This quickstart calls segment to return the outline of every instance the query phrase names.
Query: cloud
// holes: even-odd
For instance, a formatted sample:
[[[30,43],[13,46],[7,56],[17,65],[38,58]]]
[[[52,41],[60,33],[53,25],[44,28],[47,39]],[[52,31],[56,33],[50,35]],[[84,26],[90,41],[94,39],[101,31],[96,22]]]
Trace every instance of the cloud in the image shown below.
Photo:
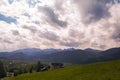
[[[85,1],[81,0],[74,0],[75,4],[77,4],[80,9],[80,11],[82,15],[82,19],[83,23],[88,24],[96,22],[103,18],[109,17],[110,15],[109,11],[108,13],[109,7],[108,8],[107,3],[110,3],[110,0],[89,0]]]
[[[82,49],[87,48],[106,49],[114,47],[119,47],[120,45],[120,20],[120,5],[118,4],[110,4],[110,0],[85,0],[87,1],[81,0],[13,0],[15,1],[11,0],[10,1],[9,3],[8,0],[1,0],[0,3],[0,26],[0,49],[1,51],[6,50],[13,50],[21,48],[28,48],[32,47],[39,48],[65,48],[72,47]]]
[[[48,18],[52,21],[51,22],[61,27],[67,27],[67,22],[65,21],[59,20],[59,15],[55,13],[55,12],[52,8],[48,7],[39,7],[39,11],[42,12],[44,12],[45,15],[49,17]]]
[[[4,43],[13,44],[13,42],[8,39],[4,39],[3,41]]]
[[[74,38],[78,38],[76,39],[81,38],[83,38],[81,39],[85,38],[85,33],[82,32],[78,30],[74,29],[70,29],[69,32],[69,36]]]
[[[72,42],[68,41],[62,41],[61,40],[60,45],[68,47],[77,47],[81,44],[78,42],[70,41]]]
[[[24,25],[23,28],[30,31],[32,33],[36,33],[38,31],[35,26],[30,26]]]
[[[91,46],[96,48],[105,49],[106,49],[107,46],[106,45],[98,44],[97,42],[93,42],[92,44],[91,42]]]
[[[16,36],[20,35],[20,33],[16,30],[12,30],[12,34]]]
[[[15,23],[16,25],[17,21],[15,18],[4,16],[6,15],[0,14],[0,21],[3,21],[10,24],[13,23]]]
[[[112,35],[111,36],[112,39],[118,42],[120,42],[120,23],[118,23],[114,25],[115,29]]]
[[[56,47],[53,45],[56,45],[52,43],[47,41],[45,41],[41,43],[43,44],[41,45],[52,47],[50,48],[54,47],[52,48]]]
[[[49,31],[45,31],[47,32],[41,32],[39,35],[40,38],[42,38],[52,41],[50,42],[58,41],[59,40],[59,36],[53,32]]]
[[[109,10],[110,14],[111,12],[111,17],[109,19],[109,23],[107,23],[109,27],[107,28],[111,30],[108,32],[110,37],[110,39],[114,40],[119,46],[120,40],[120,20],[119,22],[120,18],[120,14],[119,16],[120,12],[120,8],[119,10],[120,6],[119,4],[114,4]]]

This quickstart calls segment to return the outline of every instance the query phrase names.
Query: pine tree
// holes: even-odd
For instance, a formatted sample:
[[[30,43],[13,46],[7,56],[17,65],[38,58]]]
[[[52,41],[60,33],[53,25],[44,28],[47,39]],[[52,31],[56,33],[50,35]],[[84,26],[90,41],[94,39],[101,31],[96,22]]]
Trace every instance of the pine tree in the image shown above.
[[[3,64],[0,60],[0,78],[2,78],[6,76],[6,72]]]

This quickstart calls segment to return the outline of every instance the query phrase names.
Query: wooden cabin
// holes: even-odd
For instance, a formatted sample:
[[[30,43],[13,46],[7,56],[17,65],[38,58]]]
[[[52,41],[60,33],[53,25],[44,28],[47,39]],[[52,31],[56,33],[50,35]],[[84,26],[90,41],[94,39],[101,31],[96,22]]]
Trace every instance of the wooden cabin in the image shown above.
[[[63,63],[51,63],[51,69],[54,69],[63,68],[64,64],[63,66]]]

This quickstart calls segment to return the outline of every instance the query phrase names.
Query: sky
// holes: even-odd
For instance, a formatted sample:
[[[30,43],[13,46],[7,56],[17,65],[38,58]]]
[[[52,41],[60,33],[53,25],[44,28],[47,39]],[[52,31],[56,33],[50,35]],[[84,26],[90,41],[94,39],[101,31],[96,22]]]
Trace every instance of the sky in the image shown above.
[[[10,51],[18,49],[29,48],[38,48],[42,49],[51,48],[59,49],[70,48],[83,49],[87,48],[102,49],[102,50],[107,49],[114,47],[120,47],[120,4],[116,2],[112,3],[112,0],[0,0],[0,51]]]

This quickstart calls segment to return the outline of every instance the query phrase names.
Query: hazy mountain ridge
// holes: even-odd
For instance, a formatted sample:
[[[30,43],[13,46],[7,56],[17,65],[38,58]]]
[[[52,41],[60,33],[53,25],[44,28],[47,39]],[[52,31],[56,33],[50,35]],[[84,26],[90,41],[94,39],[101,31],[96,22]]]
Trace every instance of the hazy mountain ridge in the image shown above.
[[[22,49],[11,52],[12,53],[24,53],[28,55],[32,55],[43,54],[47,54],[63,51],[60,49],[51,49],[53,48],[49,49],[44,49],[32,48],[25,48],[27,49]]]
[[[79,49],[67,49],[63,50],[57,49],[44,49],[46,50],[32,49],[33,50],[29,49],[18,50],[11,52],[5,52],[0,53],[0,58],[2,59],[6,59],[21,60],[32,60],[37,61],[37,60],[49,62],[62,62],[69,63],[80,64],[89,63],[102,61],[106,61],[120,59],[120,48],[113,48],[103,51],[96,50],[92,49],[87,49],[83,50]],[[31,53],[26,53],[29,52]],[[33,54],[34,52],[34,56]]]

